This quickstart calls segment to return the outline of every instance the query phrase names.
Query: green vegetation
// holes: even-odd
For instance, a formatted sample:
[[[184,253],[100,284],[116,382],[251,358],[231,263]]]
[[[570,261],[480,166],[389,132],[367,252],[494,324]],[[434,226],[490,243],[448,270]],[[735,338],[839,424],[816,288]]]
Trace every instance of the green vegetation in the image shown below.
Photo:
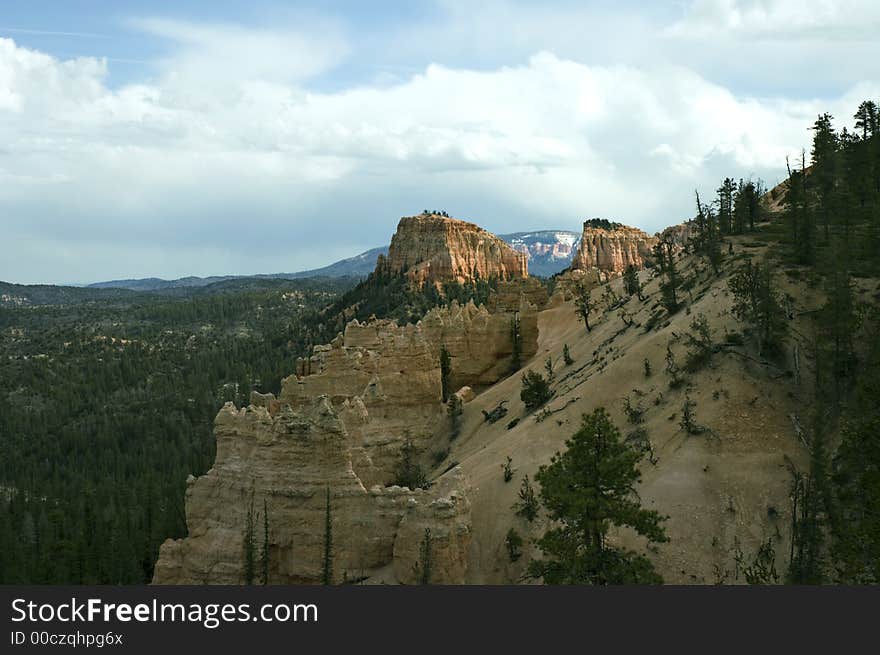
[[[426,475],[418,461],[418,450],[411,440],[407,439],[401,448],[401,453],[393,484],[402,487],[407,487],[411,489],[428,488],[430,485]]]
[[[255,529],[256,519],[254,511],[254,499],[252,490],[246,517],[246,523],[243,538],[243,544],[244,554],[243,558],[244,584],[253,586],[255,577],[256,555],[256,544]]]
[[[268,504],[264,497],[263,512],[263,544],[261,554],[261,585],[268,585],[269,577],[270,560],[269,543],[269,525]]]
[[[623,275],[623,284],[626,293],[631,296],[636,295],[640,301],[643,299],[642,292],[642,286],[638,274],[638,269],[633,264],[629,264],[625,269]]]
[[[353,319],[365,321],[374,316],[393,319],[401,323],[414,323],[421,319],[430,309],[457,301],[460,305],[472,300],[478,305],[486,303],[491,292],[497,288],[499,282],[494,279],[478,279],[471,283],[446,282],[439,288],[431,283],[418,287],[411,285],[405,274],[379,271],[372,273],[353,288],[340,296],[322,312],[326,322],[326,331],[330,338],[343,329],[346,323]]]
[[[511,372],[516,372],[522,367],[522,341],[521,337],[518,313],[517,312],[511,320],[511,325],[510,330],[512,346],[511,353]]]
[[[529,370],[521,378],[522,386],[520,397],[528,411],[532,411],[542,406],[553,396],[548,381],[539,373]]]
[[[506,456],[506,462],[502,465],[503,471],[503,479],[506,484],[511,481],[513,477],[514,471],[512,467],[512,459],[510,456]]]
[[[580,320],[584,322],[587,333],[591,330],[589,322],[589,315],[593,308],[591,291],[582,283],[577,286],[575,293],[575,310]]]
[[[442,400],[445,404],[449,399],[451,394],[449,378],[451,371],[451,357],[445,345],[446,344],[441,345],[439,360],[440,358],[441,384],[441,390]]]
[[[646,584],[663,582],[649,560],[640,554],[610,545],[606,539],[611,525],[629,527],[652,543],[665,542],[667,538],[662,527],[663,517],[656,512],[641,508],[635,488],[641,477],[637,467],[641,454],[621,441],[620,434],[603,408],[598,408],[590,415],[584,415],[580,430],[566,441],[566,451],[553,457],[550,464],[541,467],[536,475],[542,503],[556,525],[545,532],[537,543],[547,558],[532,561],[529,566],[530,575],[542,578],[546,584]]]
[[[625,227],[623,224],[600,218],[592,218],[584,221],[584,227],[603,229],[610,231]]]
[[[517,561],[521,558],[522,554],[523,539],[514,528],[510,528],[507,533],[505,540],[505,547],[507,551],[509,560],[512,563]]]
[[[518,493],[518,501],[514,504],[513,508],[516,514],[531,522],[538,516],[539,504],[534,489],[530,482],[528,475],[523,476],[520,489]]]
[[[655,245],[653,251],[659,273],[663,279],[660,285],[662,304],[669,314],[674,314],[680,307],[677,295],[677,290],[680,284],[680,279],[675,260],[675,246],[670,240],[662,240]]]
[[[323,547],[322,562],[322,585],[333,585],[333,565],[334,561],[333,546],[331,496],[329,486],[326,490],[325,513],[325,521]]]
[[[420,542],[419,559],[413,566],[413,570],[418,583],[422,585],[430,585],[433,573],[433,540],[430,528],[426,527],[422,541]]]
[[[754,263],[749,258],[729,280],[729,287],[734,296],[733,312],[736,317],[745,322],[753,331],[757,341],[759,354],[778,354],[786,329],[786,323],[779,299],[779,295],[775,288],[769,266]]]
[[[251,390],[278,393],[282,377],[293,373],[297,359],[328,338],[320,311],[353,284],[344,280],[235,280],[199,289],[166,293],[140,293],[117,290],[40,288],[37,298],[54,304],[0,307],[0,583],[139,584],[150,582],[161,542],[186,535],[183,501],[187,475],[204,475],[214,460],[213,418],[225,401],[247,404]]]

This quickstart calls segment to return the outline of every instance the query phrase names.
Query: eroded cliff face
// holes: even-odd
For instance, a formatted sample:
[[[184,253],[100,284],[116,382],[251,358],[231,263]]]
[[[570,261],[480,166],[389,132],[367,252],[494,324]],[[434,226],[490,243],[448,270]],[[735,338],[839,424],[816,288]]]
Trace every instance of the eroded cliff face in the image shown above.
[[[153,580],[155,584],[240,584],[245,582],[243,565],[248,511],[253,510],[257,559],[262,549],[263,511],[268,512],[269,583],[276,584],[312,583],[321,580],[324,546],[324,527],[327,495],[329,491],[333,544],[333,563],[336,582],[361,578],[389,564],[404,573],[418,557],[418,545],[413,555],[413,526],[431,526],[439,565],[435,570],[433,582],[462,583],[468,564],[459,554],[467,551],[470,538],[470,510],[464,478],[456,468],[442,476],[429,491],[375,485],[369,490],[353,469],[354,446],[343,419],[328,397],[322,395],[298,410],[257,395],[249,407],[238,410],[229,402],[216,417],[217,456],[214,467],[204,476],[187,480],[186,514],[189,537],[179,540],[168,540],[162,545]]]
[[[583,234],[577,251],[572,260],[571,269],[586,271],[594,269],[613,274],[621,274],[630,264],[642,269],[652,260],[652,248],[658,241],[657,237],[651,236],[639,229],[625,226],[620,226],[613,229],[594,228],[585,223]]]
[[[508,280],[528,277],[527,255],[518,252],[498,237],[472,223],[433,214],[421,215],[401,218],[396,232],[392,239],[387,258],[380,255],[377,270],[390,273],[405,273],[414,284],[437,283],[452,281],[463,283],[472,281],[476,278]]]
[[[694,236],[694,226],[693,221],[688,221],[668,227],[659,233],[659,238],[672,243],[676,251],[680,251],[691,241]]]
[[[419,323],[399,326],[391,320],[351,321],[343,333],[329,345],[316,347],[311,357],[297,361],[297,374],[284,379],[279,401],[298,408],[325,394],[344,416],[360,454],[355,457],[358,474],[371,483],[385,484],[392,481],[403,444],[410,440],[421,453],[443,448],[435,437],[438,425],[444,425],[447,419],[442,401],[440,354],[442,347],[450,354],[449,391],[453,392],[463,386],[480,388],[493,383],[509,374],[513,349],[513,324],[517,325],[523,358],[529,358],[537,352],[537,308],[520,295],[517,309],[492,312],[471,302],[461,306],[456,302],[430,311]]]
[[[163,584],[237,584],[244,581],[244,544],[249,506],[260,514],[265,501],[269,518],[270,582],[279,584],[317,582],[321,575],[326,491],[330,490],[333,523],[334,565],[340,577],[362,578],[385,568],[393,572],[392,582],[415,582],[414,567],[426,529],[430,529],[435,583],[462,583],[466,579],[471,528],[467,481],[455,468],[441,476],[428,490],[414,490],[392,486],[404,446],[411,443],[424,463],[448,447],[451,426],[441,395],[440,350],[444,347],[450,356],[449,389],[486,386],[509,374],[513,349],[512,326],[516,322],[524,360],[537,352],[537,308],[521,293],[515,310],[499,306],[493,312],[470,303],[433,309],[418,323],[400,327],[390,320],[352,321],[331,344],[316,346],[312,355],[297,362],[296,373],[283,381],[279,397],[253,393],[249,407],[238,409],[228,403],[216,417],[217,456],[214,467],[203,477],[188,480],[186,509],[189,537],[163,543],[153,582]],[[257,544],[262,548],[262,519],[257,521]]]

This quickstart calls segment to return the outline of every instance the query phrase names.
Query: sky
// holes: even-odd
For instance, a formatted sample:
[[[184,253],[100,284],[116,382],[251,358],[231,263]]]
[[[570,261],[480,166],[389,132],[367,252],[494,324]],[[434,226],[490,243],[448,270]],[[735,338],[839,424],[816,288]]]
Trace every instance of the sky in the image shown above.
[[[286,272],[314,268],[388,242],[400,217],[439,208],[498,233],[544,229],[579,229],[584,218],[602,217],[655,231],[693,215],[694,189],[709,198],[725,176],[762,178],[771,187],[785,176],[785,157],[799,158],[817,114],[829,111],[838,127],[852,126],[854,109],[866,98],[880,99],[880,2],[869,0],[544,1],[298,2],[32,0],[26,3],[0,0],[0,280],[23,283],[79,283],[122,278]]]

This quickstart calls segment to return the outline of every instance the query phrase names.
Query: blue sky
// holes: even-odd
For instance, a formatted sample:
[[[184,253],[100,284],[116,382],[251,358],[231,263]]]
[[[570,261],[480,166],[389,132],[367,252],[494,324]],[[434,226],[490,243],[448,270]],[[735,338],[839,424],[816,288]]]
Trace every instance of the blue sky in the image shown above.
[[[0,34],[0,279],[19,282],[85,282],[112,278],[290,271],[311,268],[389,241],[399,216],[435,206],[499,232],[550,228],[577,229],[584,217],[603,216],[654,231],[690,215],[694,187],[708,195],[725,175],[761,177],[772,184],[784,174],[785,157],[809,146],[808,127],[819,111],[829,111],[845,126],[862,98],[879,98],[880,4],[869,0],[702,0],[674,2],[520,2],[515,0],[408,2],[2,2]]]

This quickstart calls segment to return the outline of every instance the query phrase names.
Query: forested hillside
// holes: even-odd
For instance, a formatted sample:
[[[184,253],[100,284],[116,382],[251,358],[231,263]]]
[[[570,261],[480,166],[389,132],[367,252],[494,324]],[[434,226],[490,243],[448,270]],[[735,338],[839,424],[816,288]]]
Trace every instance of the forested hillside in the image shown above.
[[[821,114],[812,126],[812,149],[797,162],[788,162],[788,180],[765,195],[753,183],[724,179],[714,203],[702,204],[698,194],[692,246],[714,265],[725,255],[721,242],[726,234],[754,233],[772,247],[766,260],[745,263],[729,285],[738,302],[733,311],[748,325],[762,357],[783,363],[799,376],[802,368],[811,372],[812,414],[803,426],[798,425],[811,456],[809,472],[792,471],[792,543],[786,580],[791,583],[880,583],[880,364],[880,115],[876,103],[865,100],[853,115],[853,129],[835,130],[830,114]],[[806,284],[820,304],[810,312],[810,330],[787,335],[786,319],[791,320],[796,299],[783,292],[787,282]]]
[[[213,417],[225,401],[245,402],[251,390],[278,391],[281,377],[291,373],[296,357],[327,338],[318,312],[350,286],[348,281],[233,281],[182,298],[124,292],[78,294],[43,286],[36,300],[65,303],[0,308],[0,582],[59,583],[143,583],[150,579],[159,543],[170,535],[184,535],[183,494],[186,476],[203,474],[214,459]]]

